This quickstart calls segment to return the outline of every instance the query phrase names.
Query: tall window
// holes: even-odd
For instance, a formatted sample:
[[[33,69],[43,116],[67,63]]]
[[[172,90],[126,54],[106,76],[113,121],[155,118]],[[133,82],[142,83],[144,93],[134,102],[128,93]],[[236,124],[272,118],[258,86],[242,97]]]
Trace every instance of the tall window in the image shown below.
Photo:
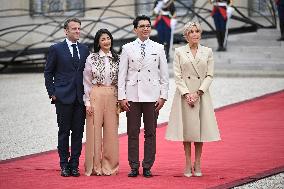
[[[149,16],[151,16],[153,12],[153,8],[155,0],[136,0],[136,14],[139,15],[143,14]],[[188,10],[189,9],[184,6],[185,4],[188,7],[192,7],[193,9],[194,4],[194,0],[181,0],[179,1],[183,3],[182,4],[174,1],[177,12],[177,15],[183,15],[187,14]]]
[[[271,7],[270,1],[268,0],[253,0],[249,1],[249,7],[255,11],[250,10],[249,12],[250,16],[259,16],[259,12],[260,13],[266,16],[271,15],[270,11]],[[275,4],[271,5],[274,6],[274,5]],[[256,11],[258,12],[255,12]]]
[[[194,0],[180,0],[181,3],[179,3],[175,2],[176,10],[177,10],[177,14],[178,16],[182,16],[188,14],[188,7],[189,7],[193,9],[194,7]]]
[[[155,1],[151,0],[137,0],[135,1],[136,3],[135,9],[136,11],[136,15],[142,15],[151,16],[153,12],[153,2]]]
[[[78,16],[84,16],[84,14],[83,10],[85,6],[85,0],[30,0],[30,12],[31,16],[69,16],[73,15]]]

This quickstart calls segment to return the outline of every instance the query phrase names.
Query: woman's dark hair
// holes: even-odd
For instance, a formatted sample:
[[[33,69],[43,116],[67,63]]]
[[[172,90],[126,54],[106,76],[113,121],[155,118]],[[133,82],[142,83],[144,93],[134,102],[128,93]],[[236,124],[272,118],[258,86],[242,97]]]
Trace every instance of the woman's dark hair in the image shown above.
[[[102,35],[102,34],[106,34],[110,37],[111,41],[111,45],[110,50],[112,54],[112,56],[115,62],[118,61],[118,56],[114,49],[113,48],[113,38],[110,32],[106,29],[101,29],[99,30],[98,30],[95,36],[94,41],[94,50],[95,54],[97,52],[99,52],[100,48],[101,48],[99,44],[99,40]]]

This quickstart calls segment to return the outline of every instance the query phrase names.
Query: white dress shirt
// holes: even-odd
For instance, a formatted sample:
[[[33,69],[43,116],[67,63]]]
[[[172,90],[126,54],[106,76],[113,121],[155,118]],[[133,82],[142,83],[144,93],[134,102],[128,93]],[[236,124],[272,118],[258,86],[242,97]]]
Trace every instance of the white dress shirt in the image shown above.
[[[80,58],[80,52],[79,51],[77,42],[75,43],[71,42],[68,38],[64,39],[66,40],[69,50],[73,58],[73,49],[72,44],[76,44],[76,46],[78,54],[79,60]]]
[[[113,57],[111,52],[105,53],[101,50],[97,53],[93,53],[89,55],[86,61],[86,62],[83,74],[83,79],[84,91],[85,93],[83,99],[85,103],[86,106],[90,106],[90,93],[93,85],[102,85],[107,86],[116,85],[117,81],[118,63],[119,62],[111,62]]]
[[[111,78],[110,77],[110,65],[109,58],[107,57],[112,57],[112,55],[110,51],[107,54],[105,53],[101,50],[99,52],[100,57],[103,57],[104,58],[105,70],[105,80],[103,81],[103,85],[107,86],[111,86],[112,82]]]

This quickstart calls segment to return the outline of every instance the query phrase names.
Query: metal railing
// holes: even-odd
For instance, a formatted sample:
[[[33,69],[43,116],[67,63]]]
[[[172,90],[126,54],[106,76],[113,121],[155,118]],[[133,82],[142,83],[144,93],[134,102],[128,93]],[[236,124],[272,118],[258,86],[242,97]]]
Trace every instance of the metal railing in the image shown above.
[[[0,29],[0,71],[11,65],[15,66],[20,65],[44,65],[46,56],[50,45],[63,40],[65,37],[62,32],[64,20],[57,17],[45,16],[43,23],[18,24]],[[81,36],[80,42],[84,43],[92,48],[93,39],[96,32],[102,25],[110,30],[114,37],[114,43],[115,47],[118,51],[122,45],[135,39],[135,36],[132,31],[132,22],[135,16],[119,10],[119,8],[126,7],[132,8],[141,5],[136,3],[115,5],[116,0],[114,0],[106,6],[94,7],[87,7],[81,10],[77,10],[71,17],[75,17],[84,11],[84,15],[93,11],[101,11],[98,17],[92,18],[83,17],[79,19],[82,21]],[[237,33],[255,31],[259,28],[276,28],[276,19],[274,7],[272,0],[266,0],[266,5],[271,15],[264,15],[260,12],[246,7],[242,7],[232,6],[235,10],[231,20],[238,21],[240,26],[229,29],[229,33]],[[204,29],[202,38],[215,37],[215,30],[210,21],[210,17],[211,9],[206,8],[208,1],[203,1],[202,6],[189,6],[181,1],[175,0],[177,11],[181,8],[186,9],[183,14],[179,14],[177,18],[178,22],[174,36],[174,43],[178,43],[183,42],[182,29],[185,23],[193,19],[199,21]],[[22,19],[26,17],[30,17],[30,10],[24,9],[7,9],[0,12],[4,15],[9,12],[8,16],[0,16],[0,20],[6,19]],[[261,22],[245,15],[247,11],[252,11],[261,18]],[[30,41],[25,40],[29,35],[39,36],[38,40],[34,38]],[[155,31],[150,38],[156,39]],[[152,17],[153,21],[156,18]],[[114,15],[112,16],[105,16],[107,15]],[[121,20],[119,23],[117,20]]]

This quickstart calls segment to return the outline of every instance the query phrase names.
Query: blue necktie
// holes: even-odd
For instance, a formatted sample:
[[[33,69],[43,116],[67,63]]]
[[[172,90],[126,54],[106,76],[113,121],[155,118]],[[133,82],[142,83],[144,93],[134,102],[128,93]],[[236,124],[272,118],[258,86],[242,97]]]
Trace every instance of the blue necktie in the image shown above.
[[[77,45],[75,44],[70,45],[73,47],[73,59],[76,69],[78,67],[79,63],[79,57],[78,56]]]
[[[141,56],[143,60],[145,56],[145,47],[146,45],[142,43],[141,46]]]

